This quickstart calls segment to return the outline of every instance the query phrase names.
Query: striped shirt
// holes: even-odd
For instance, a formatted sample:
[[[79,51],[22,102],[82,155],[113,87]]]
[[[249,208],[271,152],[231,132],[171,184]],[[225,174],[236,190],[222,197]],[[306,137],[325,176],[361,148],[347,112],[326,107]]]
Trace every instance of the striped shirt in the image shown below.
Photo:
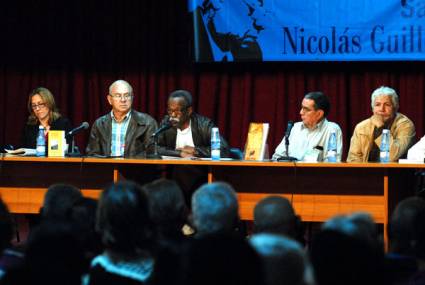
[[[131,117],[131,111],[125,115],[124,119],[120,122],[117,122],[116,118],[115,118],[113,113],[111,110],[112,123],[112,127],[111,148],[111,156],[124,156],[125,144],[125,138],[127,130]]]

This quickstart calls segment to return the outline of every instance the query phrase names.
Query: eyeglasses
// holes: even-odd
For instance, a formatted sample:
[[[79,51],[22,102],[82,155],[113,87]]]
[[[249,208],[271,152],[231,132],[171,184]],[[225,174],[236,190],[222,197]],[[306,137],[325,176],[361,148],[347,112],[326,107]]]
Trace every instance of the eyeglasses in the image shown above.
[[[301,112],[306,113],[312,112],[313,111],[317,111],[315,109],[311,109],[307,107],[303,106],[301,108]]]
[[[172,115],[173,113],[177,115],[179,115],[183,114],[186,110],[187,109],[177,110],[167,109],[167,111],[168,115]]]
[[[110,94],[111,97],[116,100],[123,100],[121,99],[127,100],[131,100],[133,97],[133,95],[127,93],[123,94],[116,93],[118,94]]]
[[[34,111],[35,110],[38,108],[39,109],[44,109],[42,108],[46,107],[46,103],[40,103],[38,104],[32,104],[31,107]]]

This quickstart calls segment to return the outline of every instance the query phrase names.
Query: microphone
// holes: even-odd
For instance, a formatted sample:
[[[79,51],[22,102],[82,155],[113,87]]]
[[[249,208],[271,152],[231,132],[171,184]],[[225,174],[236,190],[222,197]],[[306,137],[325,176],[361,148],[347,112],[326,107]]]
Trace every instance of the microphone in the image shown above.
[[[284,138],[285,138],[285,152],[284,156],[277,159],[279,161],[291,162],[299,160],[297,158],[289,156],[289,137],[292,129],[294,125],[294,122],[290,120],[289,120],[287,124],[287,127]]]
[[[156,137],[161,133],[171,128],[172,126],[172,125],[171,121],[167,120],[164,124],[157,129],[157,130],[150,136],[154,138]]]
[[[89,128],[89,123],[85,122],[83,122],[80,126],[73,129],[66,134],[66,137],[72,137],[83,130],[85,130]]]
[[[287,124],[287,128],[285,134],[285,138],[289,138],[291,131],[294,125],[294,122],[290,120],[289,120]]]

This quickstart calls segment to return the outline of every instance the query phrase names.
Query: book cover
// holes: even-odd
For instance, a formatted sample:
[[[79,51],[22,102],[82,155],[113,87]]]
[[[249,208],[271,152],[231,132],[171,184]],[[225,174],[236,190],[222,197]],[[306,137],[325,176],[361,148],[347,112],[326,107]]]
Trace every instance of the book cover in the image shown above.
[[[263,160],[265,152],[268,133],[269,127],[269,123],[250,123],[245,151],[244,160]]]
[[[65,153],[65,143],[66,145],[65,136],[65,131],[61,130],[50,130],[48,134],[48,156],[51,157],[64,157]]]

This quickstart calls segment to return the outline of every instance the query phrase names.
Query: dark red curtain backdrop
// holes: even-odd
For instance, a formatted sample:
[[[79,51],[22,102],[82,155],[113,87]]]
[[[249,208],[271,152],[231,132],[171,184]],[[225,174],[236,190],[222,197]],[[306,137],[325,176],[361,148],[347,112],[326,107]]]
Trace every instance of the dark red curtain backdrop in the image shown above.
[[[400,111],[412,119],[416,126],[418,138],[424,135],[425,77],[425,64],[421,62],[370,62],[236,63],[197,64],[193,62],[192,39],[192,20],[185,0],[123,0],[117,1],[83,0],[64,1],[48,0],[28,1],[16,0],[2,5],[0,12],[0,144],[9,143],[18,145],[22,127],[28,114],[26,107],[28,93],[37,86],[45,86],[53,92],[62,113],[76,125],[87,120],[91,125],[97,117],[109,111],[106,99],[107,89],[110,83],[117,79],[125,79],[131,83],[135,92],[134,108],[150,114],[158,120],[165,114],[167,94],[176,89],[187,89],[193,93],[195,110],[214,119],[223,134],[233,146],[243,147],[249,122],[270,122],[269,144],[272,152],[280,141],[286,127],[287,120],[298,120],[300,102],[307,91],[322,90],[331,98],[332,106],[329,119],[340,124],[344,134],[344,153],[348,150],[350,137],[356,123],[370,115],[370,94],[378,86],[387,85],[396,89],[400,96]],[[88,134],[78,135],[78,144],[84,149]]]

